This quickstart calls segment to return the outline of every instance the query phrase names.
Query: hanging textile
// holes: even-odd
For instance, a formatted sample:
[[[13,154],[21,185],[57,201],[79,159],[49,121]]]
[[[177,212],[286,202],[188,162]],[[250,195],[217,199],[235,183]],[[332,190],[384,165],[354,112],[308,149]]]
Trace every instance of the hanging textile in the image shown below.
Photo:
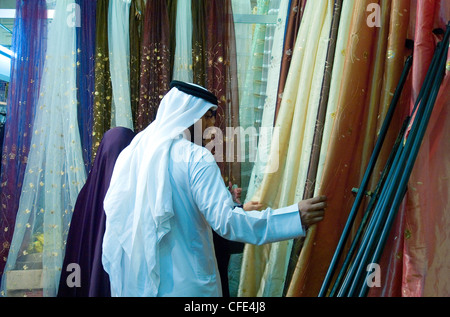
[[[130,93],[131,111],[133,118],[133,126],[137,126],[136,115],[139,102],[140,78],[141,52],[141,48],[143,32],[143,28],[145,5],[145,0],[132,0],[130,7],[129,26],[130,50]]]
[[[291,296],[317,296],[319,290],[346,219],[349,210],[353,201],[351,191],[354,186],[360,182],[359,167],[362,163],[361,151],[364,147],[364,139],[360,136],[367,122],[368,107],[361,107],[367,99],[370,80],[369,80],[374,57],[373,48],[373,40],[376,29],[368,26],[366,8],[370,1],[356,1],[353,8],[349,41],[345,59],[345,64],[340,87],[346,87],[340,92],[333,128],[328,143],[327,155],[321,178],[321,186],[319,192],[328,197],[327,217],[319,224],[310,228],[299,258],[296,270],[296,285],[292,285]],[[340,20],[348,18],[343,15]]]
[[[276,119],[282,99],[284,89],[290,65],[292,59],[292,55],[299,28],[304,11],[307,0],[291,0],[289,10],[285,38],[283,46],[283,55],[279,80],[277,101],[274,119],[275,124]]]
[[[93,121],[92,144],[92,155],[91,160],[94,160],[97,149],[103,137],[103,134],[110,128],[111,122],[112,89],[110,67],[108,41],[108,22],[109,0],[97,0],[96,21],[96,40],[95,73]]]
[[[183,81],[189,83],[193,83],[192,60],[192,24],[191,1],[177,1],[176,30],[175,28],[176,38],[176,45],[173,70],[173,80]]]
[[[193,58],[192,56],[193,64],[193,82],[201,86],[205,87],[206,79],[206,67],[205,63],[206,55],[206,32],[207,26],[206,1],[200,0],[191,0],[192,28],[192,50]]]
[[[258,146],[255,164],[253,166],[247,194],[247,200],[252,198],[256,190],[260,185],[264,176],[264,172],[269,155],[273,130],[273,125],[276,107],[278,90],[278,83],[280,76],[282,59],[284,55],[282,50],[285,32],[288,3],[283,1],[275,6],[279,7],[277,21],[273,36],[273,44],[267,49],[271,51],[267,80],[268,84],[266,88],[264,106],[261,121],[261,128],[258,140]]]
[[[449,56],[447,60],[447,70],[444,82],[442,83],[425,138],[423,142],[409,183],[408,200],[406,211],[404,238],[402,296],[415,297],[429,297],[441,296],[446,297],[450,295],[450,283],[448,274],[441,273],[449,267],[449,251],[448,230],[450,222],[449,210],[450,206],[448,197],[449,161],[449,155],[448,150],[450,145],[448,136],[450,135],[449,110],[450,99],[448,93],[450,82]]]
[[[240,136],[242,162],[241,163],[241,186],[243,189],[243,196],[246,197],[253,166],[255,161],[254,153],[257,146],[257,137],[261,119],[265,96],[265,91],[267,84],[267,64],[264,66],[264,53],[266,38],[266,31],[268,27],[266,24],[255,24],[254,29],[250,53],[245,79],[243,83],[243,94],[240,100],[239,114],[240,124],[243,130]],[[256,14],[261,15],[267,15],[269,10],[269,5],[274,1],[266,0],[258,0],[256,8]]]
[[[171,76],[170,54],[171,50],[170,45],[170,31],[169,6],[166,0],[157,0],[155,1],[147,1],[144,24],[144,36],[142,45],[141,58],[140,92],[139,103],[136,118],[137,124],[134,131],[139,132],[146,128],[155,118],[160,102],[164,95],[168,92],[172,74]]]
[[[410,3],[398,0],[392,1],[389,25],[389,35],[387,45],[383,85],[380,96],[380,107],[378,117],[379,117],[376,136],[381,127],[381,119],[385,117],[386,113],[395,90],[395,86],[398,82],[402,71],[401,66],[406,55],[413,54],[407,50],[405,46],[411,13],[410,8]],[[404,213],[399,211],[398,223],[394,227],[392,231],[391,238],[386,245],[385,256],[380,263],[382,282],[382,288],[372,288],[368,296],[400,296],[401,282],[402,263],[399,248],[403,243],[404,237],[403,233]],[[372,189],[376,187],[376,182],[386,162],[392,148],[396,136],[408,112],[408,103],[410,96],[411,82],[409,78],[403,89],[404,90],[397,106],[397,110],[394,114],[385,138],[385,145],[381,148],[377,162],[374,168],[373,175],[369,188]]]
[[[106,132],[98,149],[97,155],[92,170],[78,196],[72,218],[67,240],[66,248],[58,292],[58,297],[111,297],[110,290],[109,276],[104,270],[101,262],[103,237],[105,230],[106,217],[103,207],[103,201],[109,186],[115,162],[120,153],[131,141],[135,135],[132,130],[121,127],[116,127]],[[71,276],[73,270],[71,266],[75,263],[79,266],[80,277],[75,282]],[[69,283],[79,282],[76,286]]]
[[[322,141],[319,159],[317,166],[316,177],[316,182],[313,196],[317,196],[320,191],[321,181],[330,137],[336,114],[345,60],[347,52],[347,47],[349,40],[351,21],[351,17],[353,12],[354,0],[350,1],[343,1],[340,16],[337,37],[329,90],[327,107],[322,135]],[[309,257],[311,245],[311,239],[314,235],[316,228],[314,225],[308,230],[306,238],[302,243],[301,250],[287,291],[286,296],[293,296],[297,291],[299,287],[299,280],[303,279],[301,267],[303,268],[305,259]]]
[[[192,25],[193,79],[194,83],[205,87],[218,97],[219,103],[216,115],[216,129],[210,132],[212,141],[207,140],[207,148],[214,151],[215,158],[226,183],[240,184],[240,168],[237,159],[237,146],[233,137],[226,135],[226,127],[239,127],[239,103],[234,25],[231,0],[210,1],[202,0],[193,0],[191,9],[192,13]],[[230,157],[232,152],[235,157]]]
[[[133,117],[131,111],[130,80],[130,49],[129,26],[129,17],[131,0],[117,0],[109,2],[108,23],[108,41],[110,61],[110,68],[112,88],[112,108],[111,127],[121,126],[133,129]]]
[[[35,110],[38,98],[46,51],[47,27],[47,9],[45,0],[36,1],[16,1],[16,14],[12,40],[12,50],[14,54],[11,61],[11,73],[7,103],[5,128],[2,152],[0,194],[1,192],[0,217],[0,277],[2,274],[7,258],[14,229],[14,225],[19,202],[19,194],[21,190],[29,152]]]
[[[449,140],[448,136],[450,132],[449,113],[450,57],[447,60],[445,77],[441,85],[437,99],[417,158],[408,185],[404,214],[404,227],[401,233],[405,242],[399,252],[403,263],[402,268],[401,287],[398,291],[402,296],[413,297],[442,296],[450,296],[449,275],[441,273],[449,267],[449,247],[448,238],[449,214],[450,209],[448,195],[449,163]],[[433,33],[433,29],[440,28],[445,30],[445,26],[450,20],[450,4],[445,1],[417,1],[414,40],[414,59],[412,71],[412,81],[411,106],[413,106],[422,85],[439,37]]]
[[[271,1],[271,14],[278,14],[276,25],[267,28],[265,41],[266,51],[271,53],[266,57],[267,69],[266,81],[272,85],[265,85],[266,90],[264,94],[265,96],[261,120],[261,129],[259,133],[257,148],[257,152],[251,174],[250,180],[247,188],[242,188],[242,200],[246,201],[253,197],[254,191],[258,187],[262,180],[265,166],[269,154],[271,137],[272,137],[274,116],[277,91],[277,86],[280,70],[280,66],[282,54],[282,45],[285,33],[285,27],[288,3],[284,1]],[[239,278],[242,258],[242,254],[232,256],[230,263],[235,267],[239,266],[239,269],[230,269],[231,273],[236,275],[237,282],[235,287],[237,296],[237,291],[239,287]],[[234,286],[234,280],[230,284]],[[245,30],[241,25],[239,28]],[[248,27],[248,25],[243,26]]]
[[[75,24],[77,36],[77,68],[78,116],[79,128],[82,145],[83,156],[87,172],[90,171],[92,164],[92,150],[93,116],[94,93],[95,77],[94,71],[95,67],[96,12],[96,1],[84,0],[77,0],[76,3],[79,7],[79,12],[76,11],[76,7],[72,7],[73,13],[75,13],[75,20],[71,22]]]
[[[282,103],[275,128],[279,130],[279,134],[273,138],[271,150],[266,170],[270,169],[273,173],[266,173],[261,185],[257,190],[252,200],[259,201],[266,205],[276,208],[297,202],[302,199],[314,132],[322,83],[333,9],[333,1],[322,1],[318,3],[307,2],[295,48],[291,66],[287,81],[284,99]],[[262,268],[262,276],[255,276],[255,270],[253,266],[261,260],[252,258],[254,246],[246,245],[241,276],[240,296],[281,296],[283,292],[286,273],[292,246],[292,240],[264,246],[267,259],[265,263],[260,264]],[[273,184],[280,184],[279,190],[273,190]]]
[[[39,99],[37,106],[30,151],[16,220],[14,233],[2,283],[2,293],[9,297],[9,291],[13,291],[22,281],[13,277],[18,275],[23,277],[27,275],[42,274],[42,283],[41,287],[44,296],[56,296],[60,277],[66,239],[73,210],[77,196],[86,179],[86,173],[82,155],[77,116],[76,67],[76,46],[75,29],[67,24],[70,12],[66,11],[67,6],[73,4],[73,0],[57,0],[54,19],[49,28],[47,52]],[[25,282],[32,280],[29,275]]]
[[[335,0],[334,5],[326,57],[325,65],[323,73],[323,78],[315,127],[312,146],[303,196],[303,199],[308,199],[314,197],[317,181],[317,175],[321,172],[322,168],[319,164],[322,153],[322,148],[323,133],[325,126],[326,116],[328,109],[328,105],[332,72],[335,60],[336,47],[336,43],[342,7],[342,0]],[[294,240],[287,273],[285,287],[285,294],[287,293],[299,258],[300,251],[304,241],[304,237]]]
[[[235,23],[234,27],[235,31],[237,62],[239,66],[238,73],[239,95],[240,101],[245,91],[244,86],[245,79],[247,72],[248,64],[250,53],[252,41],[252,24],[246,23]],[[233,14],[252,14],[251,0],[232,0],[232,6]]]

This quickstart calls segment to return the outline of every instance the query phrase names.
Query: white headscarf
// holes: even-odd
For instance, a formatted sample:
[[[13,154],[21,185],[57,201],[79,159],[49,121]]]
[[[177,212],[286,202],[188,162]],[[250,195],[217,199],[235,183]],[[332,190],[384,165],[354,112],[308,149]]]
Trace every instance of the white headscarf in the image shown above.
[[[110,185],[104,201],[104,207],[106,215],[106,229],[103,242],[103,251],[102,260],[105,271],[109,274],[113,295],[121,296],[125,285],[129,289],[146,287],[143,296],[157,296],[160,278],[159,257],[159,241],[171,230],[169,219],[173,216],[172,191],[168,169],[171,144],[187,129],[199,120],[208,110],[217,106],[209,101],[184,92],[187,84],[176,82],[183,85],[173,87],[161,101],[155,121],[135,137],[129,146],[122,151],[117,160],[113,172]],[[200,86],[189,84],[193,88],[207,94],[213,95]],[[127,261],[130,268],[126,273],[122,271],[123,261]]]

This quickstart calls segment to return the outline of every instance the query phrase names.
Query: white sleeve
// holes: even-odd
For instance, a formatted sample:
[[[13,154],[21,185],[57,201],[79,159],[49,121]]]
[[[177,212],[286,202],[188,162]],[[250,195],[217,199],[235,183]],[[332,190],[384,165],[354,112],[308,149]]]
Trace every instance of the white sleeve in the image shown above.
[[[190,168],[190,180],[193,197],[200,211],[214,231],[223,237],[229,240],[258,245],[296,238],[305,235],[301,222],[297,204],[276,210],[269,208],[262,211],[245,211],[241,208],[235,208],[230,192],[225,186],[218,167],[215,162],[210,162],[201,161],[192,164]]]

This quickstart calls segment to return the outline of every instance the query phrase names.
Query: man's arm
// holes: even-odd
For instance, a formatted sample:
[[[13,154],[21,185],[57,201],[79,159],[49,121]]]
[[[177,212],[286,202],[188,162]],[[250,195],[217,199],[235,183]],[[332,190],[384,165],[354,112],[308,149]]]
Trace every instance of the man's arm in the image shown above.
[[[234,204],[230,192],[225,186],[218,167],[215,162],[210,162],[201,161],[192,164],[190,171],[190,179],[193,197],[200,211],[214,231],[225,238],[230,240],[259,245],[279,241],[290,239],[305,235],[299,211],[298,204],[275,210],[270,208],[260,211],[245,211],[241,208],[233,208]]]

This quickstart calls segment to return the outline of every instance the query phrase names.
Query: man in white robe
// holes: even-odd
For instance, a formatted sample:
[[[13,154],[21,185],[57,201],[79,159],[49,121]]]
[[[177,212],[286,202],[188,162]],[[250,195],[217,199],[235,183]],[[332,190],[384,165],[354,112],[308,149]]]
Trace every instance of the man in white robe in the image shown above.
[[[232,196],[226,186],[212,154],[205,148],[190,141],[186,137],[191,126],[198,122],[205,122],[205,114],[217,108],[217,98],[206,90],[196,85],[173,81],[170,92],[163,98],[155,121],[135,138],[131,144],[120,155],[116,163],[104,204],[106,215],[106,229],[103,244],[103,265],[110,278],[112,295],[132,297],[149,296],[191,297],[223,295],[215,255],[211,228],[226,239],[257,245],[300,237],[305,234],[303,226],[308,226],[323,219],[326,197],[318,197],[276,210],[269,208],[262,211],[245,211],[234,204]]]

